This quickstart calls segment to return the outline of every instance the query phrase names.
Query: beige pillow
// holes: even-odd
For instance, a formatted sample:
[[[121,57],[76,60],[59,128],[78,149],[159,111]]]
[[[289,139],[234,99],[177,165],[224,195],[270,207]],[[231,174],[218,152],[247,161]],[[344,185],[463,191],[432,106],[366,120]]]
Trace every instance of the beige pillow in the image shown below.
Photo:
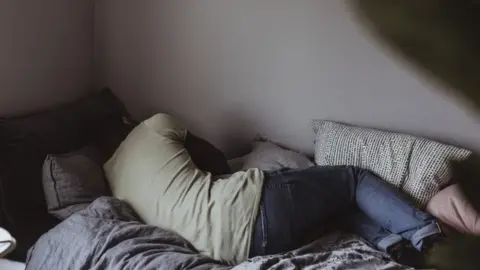
[[[248,153],[247,155],[242,156],[228,160],[228,163],[231,169],[231,173],[236,173],[234,172],[242,171],[242,168],[245,163],[245,161],[248,157]]]
[[[477,212],[467,200],[456,183],[455,184],[446,188],[433,197],[428,204],[427,209],[431,214],[435,216],[441,221],[451,227],[461,232],[480,235],[480,216]]]

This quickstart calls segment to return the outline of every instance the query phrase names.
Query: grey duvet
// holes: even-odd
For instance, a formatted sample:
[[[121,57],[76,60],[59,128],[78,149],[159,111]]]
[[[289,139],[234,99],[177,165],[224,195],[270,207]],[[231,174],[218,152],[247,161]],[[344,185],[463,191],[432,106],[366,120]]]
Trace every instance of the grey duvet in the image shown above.
[[[142,224],[132,209],[125,203],[117,199],[106,197],[98,199],[85,209],[73,215],[43,235],[31,249],[28,256],[26,269],[34,269],[63,270],[72,269],[115,270],[120,269],[137,270],[160,269],[170,270],[175,269],[216,269],[220,270],[233,269],[333,269],[337,270],[346,269],[409,269],[391,261],[386,255],[373,249],[354,236],[338,233],[331,234],[295,251],[285,254],[253,258],[239,265],[233,266],[225,265],[199,253],[184,239],[175,233],[152,226]]]

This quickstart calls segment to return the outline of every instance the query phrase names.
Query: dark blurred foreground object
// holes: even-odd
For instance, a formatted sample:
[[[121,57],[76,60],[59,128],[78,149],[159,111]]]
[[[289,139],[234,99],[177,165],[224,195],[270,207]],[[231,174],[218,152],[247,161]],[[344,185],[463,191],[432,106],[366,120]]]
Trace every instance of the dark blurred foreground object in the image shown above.
[[[480,269],[480,258],[479,254],[480,240],[480,236],[466,235],[455,235],[441,244],[432,248],[428,261],[429,264],[437,266],[439,270],[476,270]]]
[[[480,155],[476,154],[472,154],[469,158],[461,162],[452,162],[452,176],[453,180],[458,182],[461,190],[468,200],[479,214],[480,212]]]
[[[366,22],[378,35],[382,40],[395,49],[427,75],[444,84],[443,90],[459,95],[472,105],[480,113],[480,0],[353,0],[354,5]],[[431,263],[441,269],[460,269],[465,270],[480,269],[480,257],[477,253],[480,249],[480,237],[468,235],[460,235],[452,238],[433,249],[429,258]],[[453,164],[454,169],[453,177],[459,184],[466,197],[476,210],[480,212],[480,158],[477,154],[463,162]]]
[[[468,102],[474,103],[480,111],[480,0],[353,0],[355,7],[366,21],[367,25],[371,28],[387,43],[403,54],[406,58],[432,75],[445,84],[445,89],[464,96]]]
[[[475,105],[477,110],[480,111],[480,0],[426,0],[422,1],[414,0],[353,0],[355,7],[367,22],[387,44],[391,45],[412,62],[434,76],[446,85],[445,89],[461,95],[468,101]],[[480,156],[473,155],[464,162],[452,164],[455,168],[454,177],[459,183],[466,196],[480,213],[480,199],[477,195],[480,191]]]
[[[480,236],[464,234],[455,234],[443,243],[433,248],[428,260],[433,265],[439,266],[439,269],[457,270],[473,270],[480,269],[480,256],[477,255],[480,248]],[[458,182],[461,190],[465,196],[475,209],[480,213],[480,196],[477,195],[480,193],[480,165],[480,156],[477,154],[473,154],[464,161],[458,162],[456,161],[452,162],[452,180]]]

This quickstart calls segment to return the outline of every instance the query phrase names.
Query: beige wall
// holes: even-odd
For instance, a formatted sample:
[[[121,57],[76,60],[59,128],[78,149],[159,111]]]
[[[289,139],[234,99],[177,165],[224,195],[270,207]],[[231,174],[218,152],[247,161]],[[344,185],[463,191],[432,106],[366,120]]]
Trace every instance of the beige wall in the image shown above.
[[[46,107],[61,102],[73,99],[91,89],[93,54],[93,0],[0,0],[0,116],[26,112]]]
[[[99,0],[96,10],[97,63],[98,85],[113,87],[137,116],[145,116],[156,111],[172,112],[184,118],[193,129],[232,153],[257,134],[261,133],[300,150],[311,152],[313,137],[309,123],[312,118],[329,119],[428,136],[480,150],[480,123],[459,102],[437,91],[437,87],[418,76],[415,72],[375,43],[368,31],[360,26],[344,1],[336,0],[157,0]]]

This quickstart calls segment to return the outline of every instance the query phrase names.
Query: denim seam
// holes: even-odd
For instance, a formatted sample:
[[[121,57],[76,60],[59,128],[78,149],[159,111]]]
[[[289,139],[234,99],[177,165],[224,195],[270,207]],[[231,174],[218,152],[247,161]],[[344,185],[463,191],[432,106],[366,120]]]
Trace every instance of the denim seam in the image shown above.
[[[290,184],[282,183],[284,184],[269,184],[268,183],[267,188],[281,188],[288,189],[290,188]]]
[[[267,235],[268,231],[267,230],[267,222],[266,218],[265,207],[263,203],[262,203],[260,207],[261,217],[262,236],[262,253],[265,254],[266,254],[266,248],[268,244],[268,240]]]
[[[292,214],[295,213],[295,205],[292,193],[292,185],[287,185],[286,189],[287,187],[290,202],[292,202],[291,204],[292,210],[291,208]],[[290,230],[289,237],[290,235],[290,240],[296,239],[300,236],[298,235],[292,235],[292,234],[297,231],[294,228],[295,224],[293,220],[291,218],[289,222],[290,224]]]

